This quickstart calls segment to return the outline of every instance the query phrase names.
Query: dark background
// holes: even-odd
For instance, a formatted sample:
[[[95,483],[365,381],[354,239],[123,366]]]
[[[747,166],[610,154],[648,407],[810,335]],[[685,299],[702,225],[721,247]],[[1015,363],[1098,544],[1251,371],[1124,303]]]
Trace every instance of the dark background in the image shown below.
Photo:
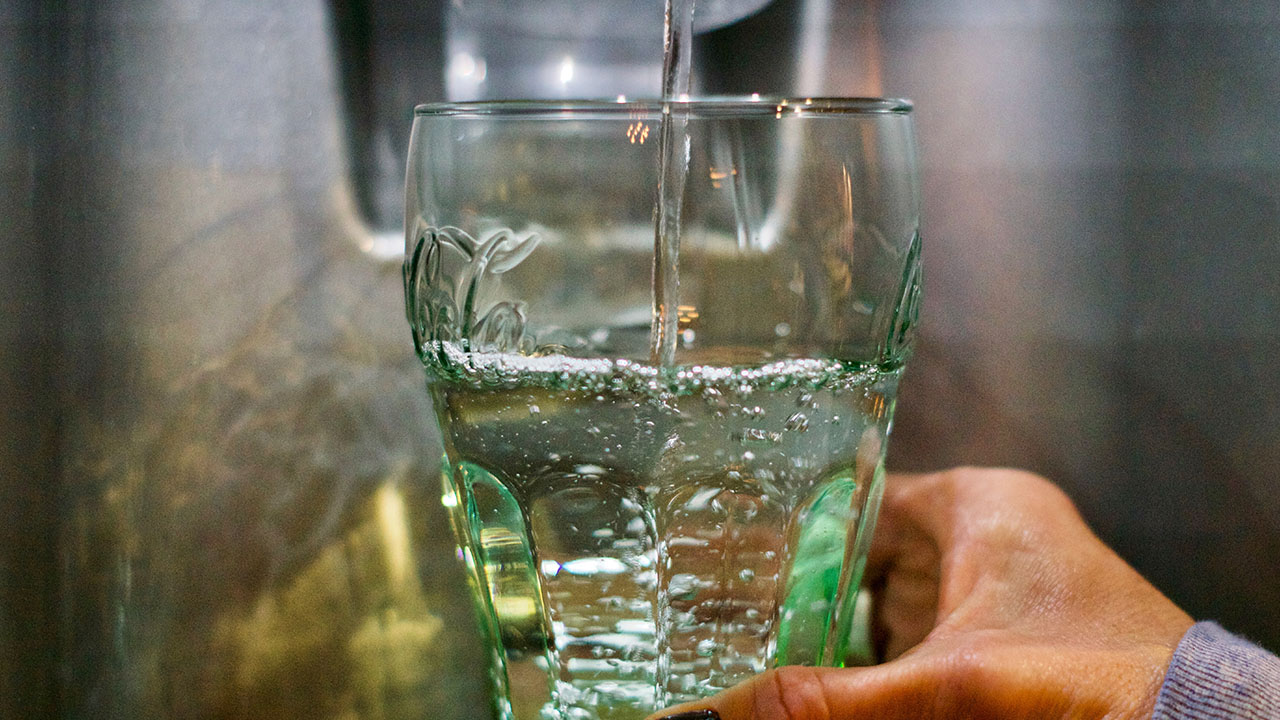
[[[482,690],[478,652],[432,479],[435,439],[402,314],[395,218],[410,106],[443,97],[442,8],[433,3],[65,0],[0,6],[0,718],[279,717],[472,717]],[[1062,484],[1101,537],[1186,610],[1280,650],[1280,153],[1280,6],[1269,0],[1140,2],[1136,0],[777,2],[758,16],[699,39],[704,90],[907,96],[916,102],[924,192],[925,292],[923,331],[901,395],[890,460],[898,470],[991,463],[1031,468]],[[407,503],[414,590],[388,599],[367,589],[394,585],[374,572],[389,548],[376,532],[390,487]],[[817,69],[783,60],[816,43],[824,48]]]

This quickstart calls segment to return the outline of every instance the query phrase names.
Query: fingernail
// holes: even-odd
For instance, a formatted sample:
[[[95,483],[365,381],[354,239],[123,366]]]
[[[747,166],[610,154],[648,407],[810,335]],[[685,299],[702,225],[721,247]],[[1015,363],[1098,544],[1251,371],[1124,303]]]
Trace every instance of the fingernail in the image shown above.
[[[699,710],[689,711],[662,717],[658,720],[720,720],[720,717],[716,711],[711,709],[703,709]]]

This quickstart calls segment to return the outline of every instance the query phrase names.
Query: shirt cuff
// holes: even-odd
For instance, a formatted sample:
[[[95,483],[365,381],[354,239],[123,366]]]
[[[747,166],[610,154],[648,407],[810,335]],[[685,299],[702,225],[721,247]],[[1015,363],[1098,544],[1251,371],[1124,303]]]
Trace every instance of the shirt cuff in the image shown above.
[[[1155,706],[1152,720],[1280,720],[1280,658],[1210,622],[1201,622],[1194,625],[1184,636],[1175,652]]]

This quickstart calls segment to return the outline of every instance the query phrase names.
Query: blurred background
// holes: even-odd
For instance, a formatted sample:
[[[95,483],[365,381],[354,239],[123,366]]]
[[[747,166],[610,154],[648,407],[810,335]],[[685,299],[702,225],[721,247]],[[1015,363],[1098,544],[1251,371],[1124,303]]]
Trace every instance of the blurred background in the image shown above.
[[[0,8],[0,718],[471,718],[484,705],[481,655],[436,487],[439,451],[400,299],[401,189],[411,110],[415,102],[518,95],[656,94],[662,7],[653,2],[293,0],[19,0]],[[921,338],[903,388],[889,457],[897,470],[989,463],[1034,469],[1062,484],[1100,535],[1182,607],[1280,651],[1280,85],[1280,7],[1272,0],[954,0],[701,0],[694,87],[703,92],[905,96],[915,101],[922,160],[926,283]]]

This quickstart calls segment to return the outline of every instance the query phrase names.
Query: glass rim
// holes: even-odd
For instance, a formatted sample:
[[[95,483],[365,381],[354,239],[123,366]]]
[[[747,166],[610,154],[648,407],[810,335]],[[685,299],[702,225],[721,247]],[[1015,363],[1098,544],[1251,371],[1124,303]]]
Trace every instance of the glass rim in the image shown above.
[[[738,117],[796,115],[908,115],[915,109],[910,100],[899,98],[852,97],[793,97],[753,95],[749,96],[714,96],[694,97],[671,101],[669,105],[690,117]],[[620,96],[615,99],[515,99],[422,103],[414,108],[414,117],[542,117],[555,118],[597,116],[631,117],[637,114],[662,114],[667,103],[660,99],[646,98],[632,99]]]

